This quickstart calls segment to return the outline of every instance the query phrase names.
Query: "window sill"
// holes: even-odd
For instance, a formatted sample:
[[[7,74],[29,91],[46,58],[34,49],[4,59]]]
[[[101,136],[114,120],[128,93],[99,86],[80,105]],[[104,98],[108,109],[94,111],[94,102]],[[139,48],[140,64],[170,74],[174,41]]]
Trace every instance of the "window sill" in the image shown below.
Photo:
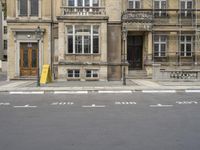
[[[99,77],[93,78],[94,77],[89,78],[91,77],[86,77],[85,80],[90,81],[95,81],[99,80]]]
[[[74,81],[80,81],[80,77],[75,78],[77,77],[67,77],[67,80]]]
[[[67,56],[74,56],[72,55],[81,56],[93,56],[93,55],[97,56],[102,55],[100,53],[86,54],[82,54],[78,53],[74,54],[70,53],[64,54]]]

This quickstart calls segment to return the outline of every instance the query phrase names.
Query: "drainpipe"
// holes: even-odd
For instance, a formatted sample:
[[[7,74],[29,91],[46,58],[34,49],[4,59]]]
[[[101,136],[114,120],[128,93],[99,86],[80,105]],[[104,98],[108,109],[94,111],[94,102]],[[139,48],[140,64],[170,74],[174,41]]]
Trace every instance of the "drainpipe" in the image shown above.
[[[53,81],[54,79],[54,65],[53,67],[54,61],[53,63],[54,59],[53,60],[54,57],[54,49],[53,51],[54,47],[54,43],[53,45],[54,41],[52,40],[54,40],[53,35],[54,37],[53,32],[53,26],[54,12],[53,4],[53,0],[51,0],[51,55],[50,53],[51,57],[50,56],[51,60],[51,73]]]

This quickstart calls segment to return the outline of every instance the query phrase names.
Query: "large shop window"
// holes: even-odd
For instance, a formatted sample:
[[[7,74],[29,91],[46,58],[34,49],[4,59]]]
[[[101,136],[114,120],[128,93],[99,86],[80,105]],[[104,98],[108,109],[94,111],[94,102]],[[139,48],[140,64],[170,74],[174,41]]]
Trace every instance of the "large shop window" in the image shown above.
[[[19,6],[19,15],[22,16],[38,16],[39,14],[39,0],[18,0]]]
[[[181,14],[182,17],[191,17],[192,13],[192,12],[193,11],[189,10],[193,8],[193,1],[191,0],[180,0]]]
[[[68,6],[73,6],[78,7],[76,6],[81,7],[98,7],[99,5],[99,0],[67,0],[68,4]]]
[[[167,12],[166,14],[167,3],[166,0],[154,0],[154,9],[160,9],[163,11],[154,11],[155,18],[156,17],[162,17],[166,16]]]
[[[90,54],[99,53],[99,26],[95,25],[87,26],[74,25],[72,26],[67,26],[67,33],[68,53],[71,54]]]
[[[180,46],[181,50],[181,56],[185,57],[189,57],[192,56],[192,45],[193,41],[192,36],[181,36]]]
[[[141,4],[140,0],[128,0],[128,5],[129,9],[140,9],[141,8]]]
[[[167,42],[167,36],[165,35],[154,35],[154,56],[157,57],[165,57],[166,56]]]

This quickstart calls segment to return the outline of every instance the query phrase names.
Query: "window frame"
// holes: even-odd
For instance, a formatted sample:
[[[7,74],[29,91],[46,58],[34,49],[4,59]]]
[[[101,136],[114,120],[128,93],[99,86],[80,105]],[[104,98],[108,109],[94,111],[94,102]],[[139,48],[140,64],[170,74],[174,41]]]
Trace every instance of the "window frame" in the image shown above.
[[[192,2],[191,6],[192,4],[192,8],[189,8],[192,9],[194,8],[194,1],[192,0],[181,0],[179,1],[180,5],[181,14],[179,14],[183,17],[191,17],[192,13],[192,11],[187,11],[189,10],[183,11],[181,10],[184,9],[189,9],[188,7],[188,2]],[[182,7],[181,3],[184,2],[185,2],[185,4],[184,8],[182,8]]]
[[[80,77],[80,69],[67,69],[67,78],[72,78],[79,79]],[[72,71],[72,73],[68,73],[71,71]],[[68,76],[71,74],[73,76]],[[77,71],[78,73],[76,73]],[[76,75],[78,74],[78,76]]]
[[[141,9],[141,0],[128,0],[128,8],[130,9]],[[139,8],[136,8],[136,2],[139,2]],[[130,2],[134,3],[132,4],[132,8],[130,6]]]
[[[99,25],[80,25],[76,24],[78,25],[67,25],[66,28],[66,49],[65,53],[68,54],[74,54],[78,55],[80,54],[85,55],[100,54],[100,27]],[[83,28],[84,30],[84,27],[89,27],[89,34],[88,34],[85,32],[77,32],[76,34],[76,30],[78,26]],[[87,36],[90,40],[89,46],[90,48],[88,52],[85,52],[85,40]],[[98,37],[98,53],[95,52],[94,45],[94,41],[95,37]],[[78,51],[77,46],[77,37],[81,37],[81,51]],[[70,50],[69,43],[69,36],[72,40],[72,47]],[[98,33],[94,33],[95,26],[98,28]],[[67,31],[69,30],[70,27],[72,32]]]
[[[154,48],[154,57],[166,57],[167,47],[168,40],[168,36],[164,34],[160,35],[154,35],[154,46],[153,44]],[[158,46],[158,52],[155,51],[155,47],[156,43]],[[163,53],[162,49],[162,45],[165,45],[165,50]],[[158,36],[158,41],[155,41],[155,36]],[[162,41],[162,37],[165,37],[165,41]],[[164,52],[164,56],[162,55]],[[157,55],[155,54],[158,53]]]
[[[179,42],[180,46],[180,56],[183,57],[192,57],[193,49],[193,36],[191,35],[183,35],[181,36],[180,37],[180,44]],[[189,43],[191,47],[191,51],[189,52],[187,50],[187,46]],[[182,52],[181,46],[184,45],[184,51]],[[191,39],[191,41],[187,41],[187,37],[190,37]],[[184,41],[181,40],[182,37],[184,37]],[[190,55],[188,55],[186,54],[190,53]]]
[[[69,1],[71,0],[66,0],[66,2],[67,6],[72,7],[96,7],[100,7],[100,0],[97,0],[98,1],[98,5],[97,6],[93,5],[96,4],[94,2],[95,0],[89,0],[89,5],[87,6],[86,3],[87,0],[80,0],[82,4],[80,6],[78,3],[79,0],[73,0],[73,5],[69,5]]]
[[[31,6],[31,1],[33,0],[27,0],[27,10],[26,14],[21,14],[20,9],[20,0],[17,0],[17,6],[16,4],[17,9],[15,10],[17,10],[16,15],[18,17],[31,17],[32,18],[37,17],[35,18],[41,17],[41,0],[38,0],[38,3],[37,14],[32,14],[31,9],[32,11]]]
[[[167,10],[166,12],[167,6],[167,0],[154,0],[154,5],[153,3],[154,6],[154,9],[163,9],[161,11],[155,12],[154,11],[154,16],[157,17],[166,17],[167,15]],[[165,2],[166,6],[165,8],[162,8],[162,3]],[[156,7],[155,3],[158,2],[159,3],[159,7],[157,8],[155,8]]]
[[[87,79],[96,79],[99,78],[99,70],[98,69],[86,69],[86,71],[85,71],[85,76]],[[90,73],[88,74],[88,71],[90,71]],[[88,76],[88,75],[90,75]],[[96,76],[97,75],[97,76]]]

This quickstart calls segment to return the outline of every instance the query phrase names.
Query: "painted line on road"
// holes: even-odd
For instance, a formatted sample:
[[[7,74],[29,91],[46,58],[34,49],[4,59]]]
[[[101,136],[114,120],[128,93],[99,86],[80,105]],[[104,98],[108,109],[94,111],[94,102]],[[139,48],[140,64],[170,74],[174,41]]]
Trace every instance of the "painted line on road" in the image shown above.
[[[150,107],[173,107],[173,105],[166,105],[159,104],[155,105],[150,105]]]
[[[176,103],[181,105],[185,105],[198,104],[198,102],[196,101],[176,101]]]
[[[54,91],[54,94],[88,94],[88,91]]]
[[[0,106],[6,106],[10,105],[10,103],[0,103]]]
[[[98,91],[99,94],[120,94],[118,93],[122,94],[126,94],[133,93],[133,91],[129,90],[125,91]]]
[[[28,94],[33,95],[40,95],[44,94],[44,91],[33,91],[29,92],[21,91],[12,91],[8,93],[11,95],[30,95]]]
[[[51,103],[51,105],[73,105],[75,103],[73,102],[55,102]]]
[[[103,105],[97,105],[94,104],[90,105],[84,105],[81,107],[86,108],[105,108],[107,106]]]
[[[200,93],[200,90],[185,90],[186,93]]]
[[[136,105],[138,103],[134,102],[115,102],[116,105]]]
[[[176,90],[142,90],[143,93],[176,93]]]
[[[25,106],[12,106],[15,108],[37,108],[37,106],[23,105]]]

